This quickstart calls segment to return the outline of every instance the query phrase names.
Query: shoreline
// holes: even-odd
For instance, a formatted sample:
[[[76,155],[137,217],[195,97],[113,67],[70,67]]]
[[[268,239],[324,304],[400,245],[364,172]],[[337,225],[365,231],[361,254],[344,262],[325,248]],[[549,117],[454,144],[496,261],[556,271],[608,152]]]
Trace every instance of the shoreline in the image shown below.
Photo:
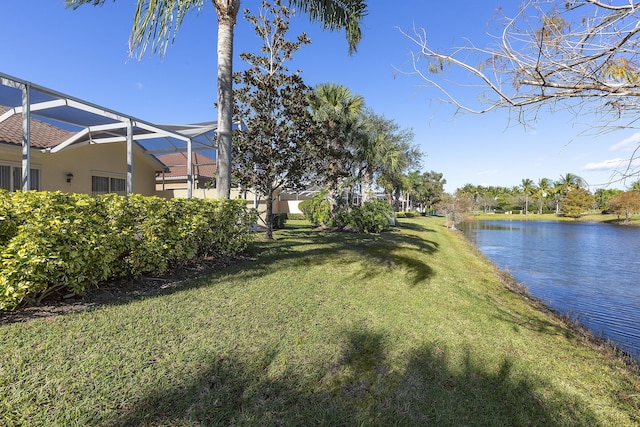
[[[589,213],[577,218],[565,217],[554,213],[550,214],[539,214],[535,213],[523,214],[497,214],[484,214],[474,215],[469,218],[476,221],[495,220],[528,221],[547,221],[570,222],[591,222],[625,226],[640,226],[640,215],[632,215],[628,223],[624,223],[624,219],[619,218],[616,214]]]
[[[539,298],[530,293],[526,285],[520,282],[507,270],[502,269],[492,261],[475,246],[472,242],[467,239],[461,231],[455,231],[470,247],[473,252],[492,266],[494,273],[507,290],[515,294],[529,303],[533,308],[542,312],[556,319],[560,322],[568,329],[579,337],[583,343],[593,349],[603,352],[608,356],[620,360],[640,376],[640,358],[636,359],[633,355],[625,351],[619,347],[611,340],[597,335],[591,330],[570,317],[551,307]]]
[[[465,242],[469,244],[473,252],[492,266],[496,275],[506,288],[528,302],[535,308],[557,319],[578,336],[589,346],[604,352],[609,356],[619,359],[640,375],[640,356],[636,357],[619,347],[611,339],[600,336],[584,325],[548,305],[539,298],[530,293],[526,284],[519,282],[508,270],[502,269],[490,259],[466,237],[462,231],[455,231]],[[512,215],[496,214],[497,218],[492,215],[486,215],[474,220],[481,221],[493,220],[532,221],[544,221],[573,222],[572,218],[561,219],[554,214],[548,214],[544,216],[553,216],[558,218],[541,218],[541,215],[526,215],[530,218],[520,218],[521,214]],[[577,222],[588,222],[611,223],[608,221],[600,221],[585,219]],[[636,224],[613,224],[616,225],[623,225],[640,226],[640,219]]]

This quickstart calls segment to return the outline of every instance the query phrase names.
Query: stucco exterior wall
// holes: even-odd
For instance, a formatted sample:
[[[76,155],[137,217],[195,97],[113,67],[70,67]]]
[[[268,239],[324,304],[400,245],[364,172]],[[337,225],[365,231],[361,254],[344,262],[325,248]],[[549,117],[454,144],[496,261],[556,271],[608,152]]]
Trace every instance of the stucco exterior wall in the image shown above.
[[[127,160],[126,143],[99,144],[70,147],[57,153],[43,153],[39,150],[31,149],[31,168],[40,170],[40,190],[47,191],[57,191],[92,194],[92,176],[102,176],[126,179],[127,173]],[[155,172],[160,169],[161,165],[145,154],[139,146],[134,145],[133,180],[133,189],[134,193],[146,195],[155,195]],[[13,164],[19,166],[21,161],[21,150],[19,146],[0,146],[0,162]],[[71,182],[67,183],[67,173],[73,174]]]
[[[154,193],[161,197],[169,199],[172,198],[188,198],[188,192],[186,187],[184,183],[182,184],[173,183],[172,185],[167,185],[164,190],[159,190]],[[197,198],[215,198],[217,197],[215,189],[192,189],[192,197]]]

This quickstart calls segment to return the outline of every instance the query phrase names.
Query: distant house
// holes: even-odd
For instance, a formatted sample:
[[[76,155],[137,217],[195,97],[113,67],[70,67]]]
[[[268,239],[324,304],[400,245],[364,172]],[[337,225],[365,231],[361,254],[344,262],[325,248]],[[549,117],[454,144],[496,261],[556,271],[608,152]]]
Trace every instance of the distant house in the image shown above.
[[[116,142],[105,144],[91,144],[80,139],[70,144],[61,151],[54,150],[59,145],[74,138],[77,132],[71,132],[32,117],[30,125],[31,141],[31,189],[46,191],[57,191],[89,194],[94,195],[111,192],[125,195],[127,171],[127,148],[125,142]],[[12,191],[22,188],[22,114],[14,114],[0,122],[0,188]],[[133,162],[136,171],[133,183],[136,193],[147,195],[155,195],[155,176],[165,170],[165,166],[138,144],[133,144]],[[9,108],[0,105],[0,117],[8,112]]]
[[[161,197],[170,198],[177,197],[182,198],[187,197],[188,181],[188,161],[187,154],[182,152],[177,152],[157,156],[157,158],[162,164],[166,165],[166,170],[156,175],[156,190]],[[215,183],[216,171],[216,160],[194,151],[191,158],[193,182],[192,189],[192,196],[200,198],[211,198],[216,197]]]

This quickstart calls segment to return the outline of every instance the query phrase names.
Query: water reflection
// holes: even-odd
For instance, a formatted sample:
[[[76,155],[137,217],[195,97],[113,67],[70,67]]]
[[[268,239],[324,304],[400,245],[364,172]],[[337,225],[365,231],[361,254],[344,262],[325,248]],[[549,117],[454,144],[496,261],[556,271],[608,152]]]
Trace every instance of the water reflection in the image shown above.
[[[517,280],[524,283],[532,294],[563,314],[568,314],[599,335],[609,338],[621,348],[640,360],[640,257],[640,228],[593,223],[546,221],[478,221],[463,224],[460,228],[471,241],[491,260],[501,268],[508,269]]]

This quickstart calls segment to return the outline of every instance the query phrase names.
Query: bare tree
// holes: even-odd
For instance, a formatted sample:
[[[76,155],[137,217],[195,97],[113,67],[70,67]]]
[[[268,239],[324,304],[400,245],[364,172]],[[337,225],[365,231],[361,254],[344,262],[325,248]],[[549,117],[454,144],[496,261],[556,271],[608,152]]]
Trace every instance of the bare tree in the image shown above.
[[[599,124],[593,126],[598,132],[637,125],[640,104],[640,2],[631,0],[523,0],[512,17],[499,9],[496,20],[499,29],[488,46],[480,47],[470,41],[443,54],[428,43],[426,30],[414,29],[413,33],[403,33],[420,49],[413,53],[413,73],[422,78],[429,86],[437,88],[444,96],[443,100],[466,112],[483,113],[500,108],[509,108],[522,123],[535,117],[543,105],[554,111],[565,108],[577,117],[586,114],[596,114]],[[477,104],[467,104],[455,95],[454,85],[478,87],[482,93]],[[618,173],[619,180],[640,172],[640,167],[634,160],[640,159],[640,145]],[[449,71],[456,68],[463,70],[473,81],[451,80]]]
[[[473,202],[473,197],[467,193],[460,191],[456,191],[456,193],[452,195],[448,194],[444,194],[440,202],[436,205],[436,209],[447,217],[447,225],[450,229],[455,230],[457,225],[472,216]]]

